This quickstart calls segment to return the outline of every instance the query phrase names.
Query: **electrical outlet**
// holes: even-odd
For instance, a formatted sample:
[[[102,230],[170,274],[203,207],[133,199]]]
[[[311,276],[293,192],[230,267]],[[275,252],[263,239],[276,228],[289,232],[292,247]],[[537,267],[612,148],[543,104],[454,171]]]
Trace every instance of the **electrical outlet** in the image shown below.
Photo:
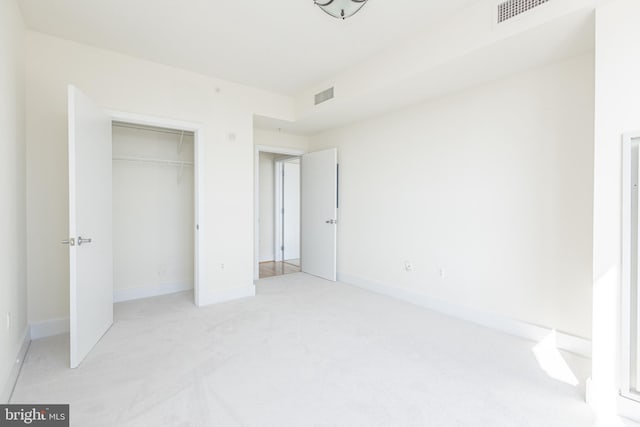
[[[224,263],[220,263],[220,269],[223,270],[225,269],[225,265]]]
[[[445,277],[445,270],[444,268],[440,268],[439,271],[439,275],[441,279],[444,279]]]
[[[413,265],[411,261],[405,261],[404,264],[404,268],[406,272],[410,272],[414,271],[414,269]]]
[[[8,331],[11,327],[12,323],[12,317],[11,312],[7,312],[6,315],[6,328]]]

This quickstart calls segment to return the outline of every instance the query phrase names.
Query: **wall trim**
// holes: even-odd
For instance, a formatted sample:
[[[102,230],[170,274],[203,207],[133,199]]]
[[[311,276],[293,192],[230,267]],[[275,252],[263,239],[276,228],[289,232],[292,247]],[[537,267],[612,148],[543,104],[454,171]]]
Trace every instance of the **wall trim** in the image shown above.
[[[244,298],[256,296],[256,288],[254,284],[245,286],[231,288],[207,293],[202,295],[200,307],[234,300]]]
[[[152,297],[186,291],[195,289],[193,283],[175,283],[173,284],[167,284],[118,290],[114,290],[113,301],[115,303],[128,301]]]
[[[30,325],[30,330],[31,340],[34,340],[51,336],[65,334],[69,333],[70,327],[70,318],[61,318],[59,319],[53,319],[45,321],[32,323]]]
[[[7,379],[1,391],[0,402],[4,403],[8,403],[10,400],[22,366],[31,341],[30,336],[30,328],[27,326],[24,331],[20,347],[18,350]]]
[[[512,335],[538,342],[547,336],[552,330],[548,328],[505,317],[444,301],[411,291],[394,287],[343,273],[338,273],[338,281],[353,285],[369,291],[384,295],[417,305],[438,312]],[[587,358],[591,358],[591,340],[562,332],[556,331],[558,348]]]
[[[202,306],[224,302],[242,298],[255,296],[256,292],[255,285],[252,284],[247,286],[231,288],[219,291],[203,293],[201,301],[205,302],[198,306]],[[63,318],[59,319],[54,319],[30,324],[30,336],[32,340],[63,334],[68,334],[70,329],[69,318]],[[172,289],[164,285],[153,289],[157,291],[160,287],[165,290],[173,289],[164,294],[183,291],[186,289],[178,289],[178,286],[187,286],[185,285],[171,285]],[[146,293],[148,288],[138,288],[143,289]],[[114,303],[116,297],[114,292]],[[193,289],[192,286],[187,289]],[[146,298],[142,295],[140,298]]]

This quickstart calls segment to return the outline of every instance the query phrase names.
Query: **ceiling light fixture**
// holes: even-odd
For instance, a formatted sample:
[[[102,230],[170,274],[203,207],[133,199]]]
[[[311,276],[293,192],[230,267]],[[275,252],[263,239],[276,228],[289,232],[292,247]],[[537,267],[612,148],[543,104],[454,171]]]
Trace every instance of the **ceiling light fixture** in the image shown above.
[[[343,19],[351,17],[361,9],[368,0],[314,0],[314,4],[320,7],[326,13],[336,18]]]

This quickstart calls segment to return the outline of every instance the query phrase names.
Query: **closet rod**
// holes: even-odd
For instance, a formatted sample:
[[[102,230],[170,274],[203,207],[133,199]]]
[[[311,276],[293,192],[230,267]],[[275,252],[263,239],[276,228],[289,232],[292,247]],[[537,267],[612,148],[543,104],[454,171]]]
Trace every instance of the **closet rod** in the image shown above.
[[[150,158],[123,157],[113,157],[113,161],[123,161],[143,163],[148,163],[165,165],[182,166],[193,166],[193,162],[184,161],[176,160],[169,160]]]
[[[115,121],[111,123],[115,127],[125,128],[132,129],[150,131],[161,133],[176,135],[182,135],[193,136],[194,134],[193,132],[176,129],[163,128],[150,126],[140,125],[133,124],[124,122],[117,122]]]

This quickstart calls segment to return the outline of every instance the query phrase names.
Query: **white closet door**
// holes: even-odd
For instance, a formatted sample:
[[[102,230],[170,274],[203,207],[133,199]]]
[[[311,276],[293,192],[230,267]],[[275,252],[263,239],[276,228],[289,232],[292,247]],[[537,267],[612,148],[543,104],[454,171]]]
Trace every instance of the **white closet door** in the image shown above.
[[[301,173],[302,198],[301,209],[301,267],[303,272],[334,281],[336,280],[337,207],[337,187],[338,183],[337,168],[337,148],[307,154],[302,156]]]
[[[113,323],[112,196],[112,124],[109,116],[76,88],[70,85],[68,90],[69,198],[70,306],[70,364],[72,368],[77,368],[91,350]]]

